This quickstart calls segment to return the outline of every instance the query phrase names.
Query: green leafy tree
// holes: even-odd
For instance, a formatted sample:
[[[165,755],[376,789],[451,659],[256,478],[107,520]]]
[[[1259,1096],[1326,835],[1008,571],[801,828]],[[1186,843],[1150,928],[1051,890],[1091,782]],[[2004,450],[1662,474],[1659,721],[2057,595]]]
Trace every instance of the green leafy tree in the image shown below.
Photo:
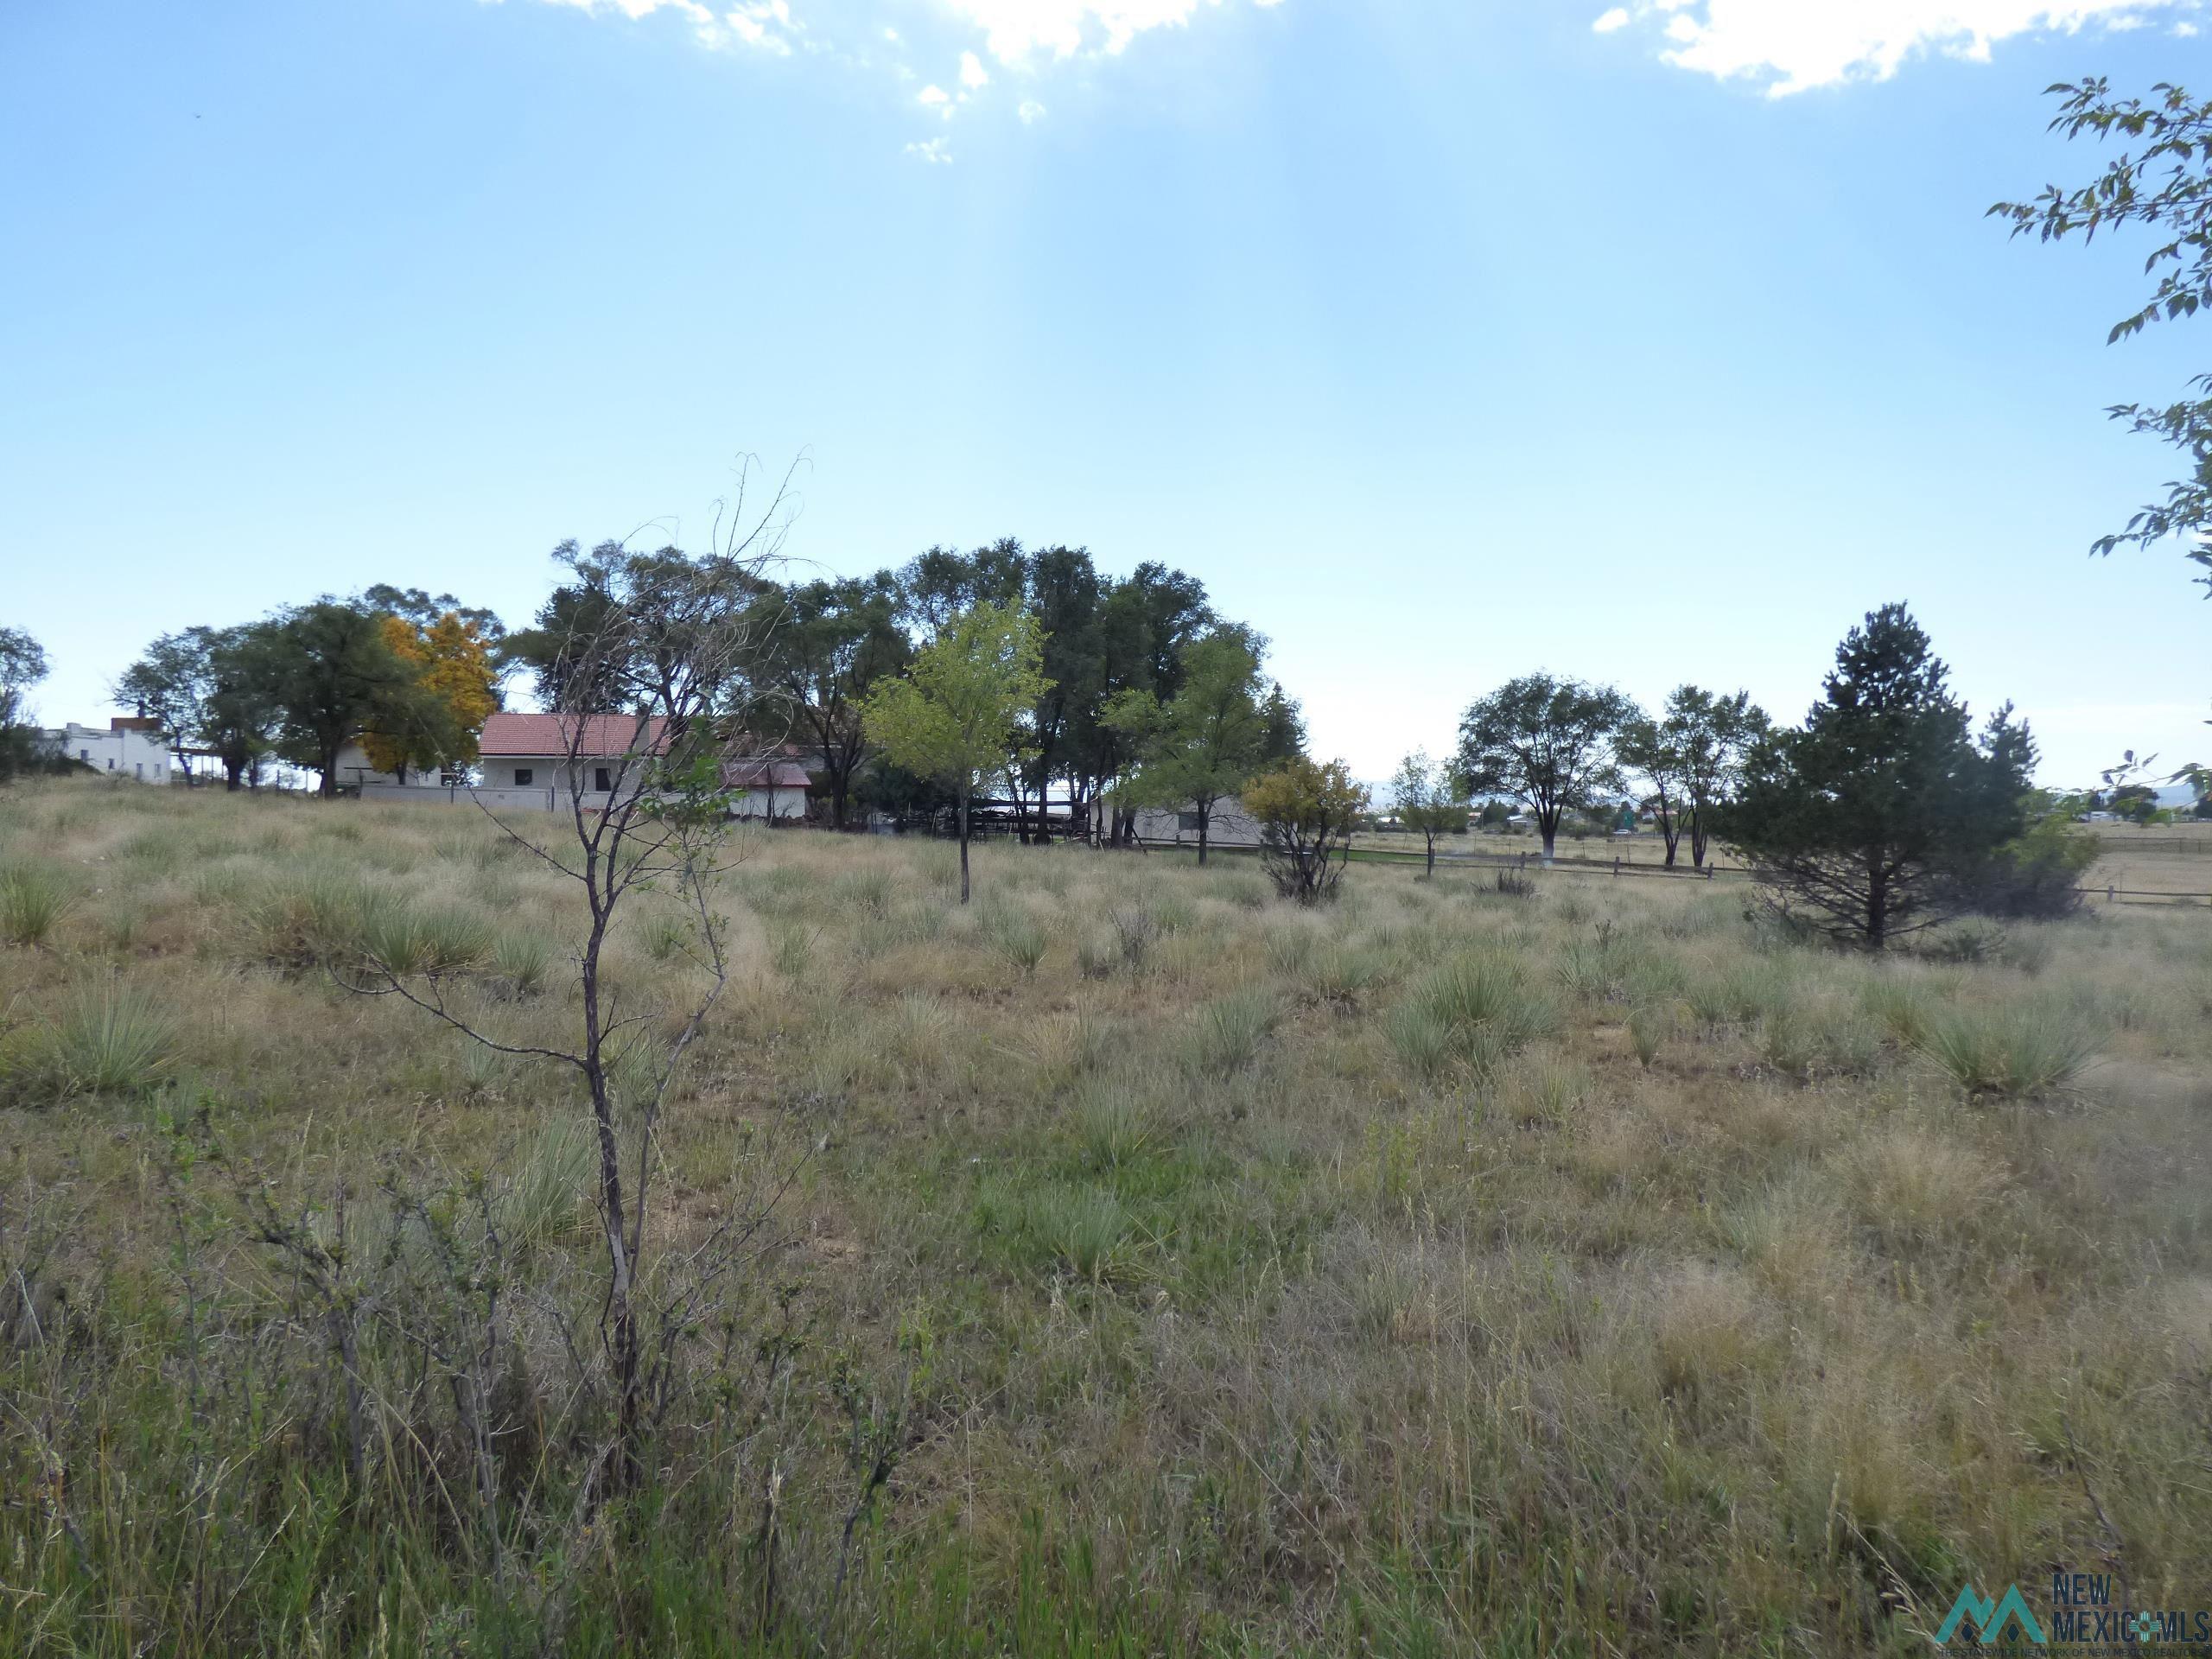
[[[337,792],[336,762],[340,749],[372,727],[383,732],[426,732],[425,747],[452,753],[461,742],[446,702],[423,686],[415,669],[394,652],[385,635],[383,616],[358,606],[326,598],[283,614],[249,646],[249,667],[279,714],[276,749],[284,759],[320,771],[324,796]]]
[[[1300,755],[1247,782],[1241,796],[1246,810],[1261,828],[1261,858],[1280,894],[1308,906],[1334,898],[1344,867],[1339,855],[1347,852],[1353,827],[1370,805],[1369,791],[1353,779],[1344,760],[1319,764]]]
[[[1560,820],[1568,810],[1588,810],[1601,793],[1617,791],[1623,782],[1613,741],[1623,724],[1636,715],[1635,704],[1616,690],[1540,673],[1515,679],[1471,705],[1463,718],[1455,776],[1467,792],[1509,795],[1527,804],[1537,822],[1545,863],[1553,861]]]
[[[1211,826],[1220,801],[1234,798],[1265,763],[1269,724],[1262,700],[1259,642],[1248,630],[1228,624],[1185,646],[1180,657],[1180,689],[1164,704],[1143,692],[1127,696],[1116,706],[1113,717],[1138,741],[1141,760],[1132,791],[1136,798],[1153,804],[1192,809],[1198,819],[1199,864],[1208,862]]]
[[[919,651],[906,675],[879,683],[861,702],[861,720],[869,737],[892,764],[914,773],[942,779],[957,794],[962,904],[970,897],[969,845],[971,798],[977,783],[1002,772],[1007,765],[1011,734],[1046,690],[1039,629],[1035,620],[1014,606],[985,601],[946,620],[937,639]]]
[[[1087,550],[1058,545],[1027,555],[1027,608],[1039,624],[1046,688],[1024,726],[1028,742],[1023,764],[1014,768],[1019,829],[1028,838],[1027,810],[1033,801],[1042,827],[1050,790],[1056,782],[1067,785],[1071,814],[1085,806],[1084,735],[1105,693],[1106,670],[1103,612],[1109,585],[1097,573]]]
[[[761,642],[747,684],[744,721],[750,731],[764,737],[788,728],[818,755],[821,776],[830,791],[833,824],[843,828],[856,779],[869,751],[860,705],[879,681],[900,671],[912,653],[899,622],[899,596],[895,580],[887,570],[871,577],[816,581],[779,589],[755,602],[761,614],[753,632]]]
[[[1617,753],[1624,768],[1644,779],[1649,789],[1647,804],[1654,814],[1663,841],[1665,867],[1671,868],[1675,864],[1686,808],[1683,757],[1666,724],[1639,710],[1623,724],[1616,741]]]
[[[1150,715],[1180,690],[1185,650],[1216,622],[1201,582],[1185,574],[1148,561],[1106,592],[1098,613],[1099,678],[1095,697],[1075,707],[1070,739],[1071,763],[1080,800],[1109,799],[1113,803],[1107,839],[1125,846],[1135,837],[1135,804],[1129,786],[1151,729]]]
[[[1965,706],[1948,693],[1948,670],[1902,603],[1872,612],[1847,638],[1802,728],[1770,733],[1751,755],[1739,798],[1722,810],[1719,831],[1751,861],[1776,910],[1830,936],[1878,950],[1901,936],[1937,923],[1972,906],[1972,874],[2024,830],[2035,748],[2026,726],[2013,721],[2010,704],[1997,713],[1977,741]]]
[[[2045,243],[2137,225],[2158,238],[2145,265],[2158,279],[2145,304],[2111,326],[2107,344],[2138,334],[2155,322],[2189,317],[2212,302],[2212,103],[2195,102],[2180,86],[2159,83],[2149,100],[2113,98],[2104,78],[2048,88],[2063,101],[2049,128],[2067,137],[2117,137],[2139,146],[2123,151],[2089,184],[2069,190],[2052,184],[2027,203],[1999,202],[1988,213],[2010,221],[2015,236],[2033,232]],[[2171,535],[2195,538],[2201,543],[2187,556],[2209,571],[2200,581],[2212,593],[2212,375],[2200,374],[2188,384],[2197,395],[2161,408],[2126,403],[2107,411],[2134,431],[2163,438],[2189,458],[2190,474],[2169,484],[2165,499],[2139,510],[2124,531],[2098,538],[2093,551],[2103,556],[2122,543],[2145,546]]]
[[[191,787],[200,782],[192,766],[193,751],[200,746],[213,690],[214,631],[201,626],[157,637],[116,682],[111,691],[116,702],[132,704],[140,716],[159,721],[164,740]]]
[[[985,602],[1018,608],[1025,599],[1028,576],[1027,561],[1019,540],[1006,538],[966,555],[944,546],[933,546],[903,567],[899,575],[905,619],[926,640],[938,637],[956,620]]]
[[[278,645],[281,621],[269,620],[208,632],[209,679],[198,739],[224,769],[226,791],[257,787],[263,760],[276,750],[283,712],[278,702],[277,671],[283,655]]]
[[[44,649],[35,637],[24,630],[0,626],[0,728],[26,723],[28,717],[28,695],[30,688],[45,679],[50,669]]]
[[[1417,750],[1403,758],[1391,783],[1393,809],[1402,825],[1424,836],[1427,855],[1425,874],[1433,878],[1438,836],[1465,829],[1470,804],[1463,791],[1459,789],[1448,768],[1437,766],[1425,750]]]
[[[1693,684],[1683,684],[1670,694],[1660,729],[1675,768],[1680,823],[1689,836],[1694,868],[1705,868],[1716,816],[1741,785],[1746,756],[1769,728],[1768,715],[1742,690],[1732,694],[1710,693]]]
[[[48,676],[48,664],[43,647],[28,631],[0,626],[0,780],[24,773],[67,769],[66,761],[47,744],[42,734],[29,727],[29,691]]]

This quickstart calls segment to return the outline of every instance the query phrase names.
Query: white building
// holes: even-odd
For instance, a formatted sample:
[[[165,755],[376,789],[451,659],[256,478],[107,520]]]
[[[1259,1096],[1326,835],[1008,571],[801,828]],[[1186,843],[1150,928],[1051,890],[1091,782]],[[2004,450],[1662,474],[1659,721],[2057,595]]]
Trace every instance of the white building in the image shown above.
[[[341,787],[370,785],[396,787],[435,789],[468,782],[467,767],[451,769],[407,767],[403,776],[376,769],[360,741],[348,741],[339,751],[334,770],[335,783]]]
[[[115,716],[106,730],[72,722],[48,734],[48,739],[63,755],[106,774],[125,776],[150,784],[168,784],[174,775],[182,778],[163,741],[158,721],[137,716]]]
[[[804,765],[789,759],[764,758],[725,762],[722,768],[722,785],[733,792],[731,815],[741,819],[801,822],[807,818],[810,779]]]

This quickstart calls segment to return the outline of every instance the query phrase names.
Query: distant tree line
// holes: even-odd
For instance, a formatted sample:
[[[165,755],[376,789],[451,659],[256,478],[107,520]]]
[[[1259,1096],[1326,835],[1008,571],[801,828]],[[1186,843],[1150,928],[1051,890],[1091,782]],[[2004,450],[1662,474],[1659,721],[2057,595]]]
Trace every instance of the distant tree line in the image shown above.
[[[779,582],[763,562],[566,543],[556,551],[566,574],[527,629],[508,633],[493,614],[416,590],[376,586],[351,599],[323,598],[232,629],[194,627],[158,638],[117,682],[116,695],[157,721],[181,764],[213,756],[232,789],[251,785],[268,754],[317,769],[330,792],[340,749],[358,741],[379,770],[466,768],[508,672],[527,671],[541,703],[561,712],[612,713],[673,705],[671,686],[714,747],[799,741],[839,825],[859,808],[945,817],[960,836],[963,899],[975,802],[1002,790],[1023,839],[1049,832],[1047,799],[1114,844],[1132,842],[1140,808],[1167,805],[1192,817],[1202,864],[1224,804],[1241,801],[1284,892],[1307,903],[1328,898],[1368,795],[1341,765],[1307,761],[1300,708],[1263,670],[1265,639],[1214,610],[1196,578],[1150,563],[1122,578],[1101,575],[1084,550],[1001,541],[965,554],[941,547],[867,577]],[[1399,822],[1424,836],[1433,871],[1436,837],[1515,800],[1529,810],[1548,862],[1567,815],[1630,807],[1656,823],[1670,867],[1682,851],[1701,869],[1721,841],[1746,858],[1790,923],[1874,948],[1964,911],[2047,915],[2069,908],[2094,845],[2067,827],[2082,803],[2033,791],[2034,741],[2007,704],[1974,730],[1925,633],[1902,605],[1887,605],[1852,631],[1804,723],[1780,728],[1746,695],[1682,684],[1652,714],[1616,689],[1539,672],[1512,679],[1469,704],[1450,760],[1408,755],[1391,786]],[[0,728],[12,724],[45,662],[34,640],[10,630],[0,640]],[[744,639],[698,683],[704,641]]]
[[[1526,807],[1549,863],[1563,820],[1627,803],[1656,825],[1670,868],[1685,846],[1698,869],[1723,840],[1751,863],[1774,912],[1795,926],[1877,950],[1905,935],[1968,911],[2012,916],[2063,914],[2079,904],[2078,880],[2098,849],[2069,826],[2082,801],[2033,789],[2036,746],[2008,703],[1974,730],[1925,633],[1901,603],[1872,612],[1840,645],[1821,698],[1799,728],[1777,727],[1744,691],[1719,694],[1684,683],[1655,715],[1615,689],[1539,673],[1514,679],[1469,705],[1453,760],[1440,767],[1418,751],[1403,760],[1391,787],[1400,823],[1425,836],[1432,871],[1437,834],[1465,826],[1478,798],[1488,820],[1507,798]]]
[[[155,721],[189,782],[198,782],[194,760],[212,760],[232,790],[257,785],[264,762],[274,758],[319,772],[324,793],[335,792],[337,756],[348,743],[359,741],[378,768],[395,772],[464,766],[474,760],[484,720],[499,706],[501,625],[489,611],[464,607],[453,596],[377,585],[350,599],[327,596],[228,628],[198,625],[156,638],[114,683],[113,697]]]

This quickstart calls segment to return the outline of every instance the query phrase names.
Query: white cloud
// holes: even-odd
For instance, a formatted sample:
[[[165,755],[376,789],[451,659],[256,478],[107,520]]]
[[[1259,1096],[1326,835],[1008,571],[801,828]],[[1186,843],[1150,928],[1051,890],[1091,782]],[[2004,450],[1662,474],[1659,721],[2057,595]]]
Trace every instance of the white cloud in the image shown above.
[[[798,30],[786,0],[747,0],[725,15],[725,21],[735,36],[744,43],[782,55],[788,55],[792,49],[791,36]]]
[[[945,0],[950,8],[984,31],[987,50],[1002,64],[1026,64],[1039,54],[1062,60],[1093,49],[1117,54],[1138,35],[1157,28],[1185,26],[1201,4],[1217,7],[1224,0]],[[1252,0],[1264,9],[1280,0]]]
[[[2199,0],[1644,0],[1630,17],[1621,6],[1605,13],[1594,25],[1603,33],[1634,22],[1664,17],[1665,60],[1719,78],[1760,79],[1775,97],[1852,80],[1888,79],[1914,55],[1933,53],[1986,62],[1995,42],[2030,32],[2075,32],[2088,27],[2128,28],[2178,10],[2196,10]]]
[[[936,107],[948,105],[950,97],[941,86],[932,84],[924,87],[918,95],[917,101],[926,106]]]
[[[1630,13],[1624,7],[1616,6],[1599,16],[1592,25],[1593,31],[1599,34],[1608,34],[1624,28],[1631,21]]]
[[[964,51],[961,54],[959,67],[959,80],[963,86],[970,90],[979,89],[988,84],[990,77],[978,56],[972,51]]]
[[[2181,38],[2194,38],[2198,35],[2199,29],[2196,24],[2184,21],[2176,24],[2172,30],[2173,35]]]
[[[947,148],[947,141],[943,136],[925,141],[907,143],[904,148],[904,153],[917,157],[925,164],[937,165],[949,165],[954,161]]]
[[[1033,99],[1026,99],[1019,105],[1018,115],[1024,125],[1032,124],[1047,114],[1046,106]]]

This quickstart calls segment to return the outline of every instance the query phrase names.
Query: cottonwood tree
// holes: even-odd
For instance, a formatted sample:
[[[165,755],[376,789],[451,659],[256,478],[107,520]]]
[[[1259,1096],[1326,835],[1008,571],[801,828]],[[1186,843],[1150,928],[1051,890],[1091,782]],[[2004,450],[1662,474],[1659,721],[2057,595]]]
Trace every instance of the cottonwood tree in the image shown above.
[[[1743,691],[1719,696],[1686,683],[1671,693],[1662,715],[1656,719],[1640,713],[1624,725],[1617,747],[1622,763],[1648,780],[1653,792],[1650,798],[1665,844],[1665,865],[1675,865],[1680,839],[1688,833],[1694,868],[1703,868],[1710,843],[1713,815],[1739,784],[1745,754],[1766,728],[1766,717]]]
[[[1370,804],[1369,791],[1352,779],[1347,764],[1340,760],[1321,764],[1300,756],[1248,782],[1242,795],[1245,810],[1261,828],[1261,859],[1281,895],[1308,906],[1335,897],[1353,828]]]
[[[1664,723],[1639,710],[1623,724],[1616,741],[1617,755],[1625,769],[1644,779],[1650,791],[1646,803],[1654,812],[1664,846],[1664,866],[1671,869],[1676,862],[1678,843],[1684,826],[1685,795],[1682,758]]]
[[[391,648],[379,615],[359,605],[326,598],[283,613],[250,642],[254,670],[280,714],[276,747],[284,759],[320,771],[321,795],[337,793],[336,759],[343,746],[369,728],[422,734],[420,742],[441,749],[459,743],[446,703],[422,687],[418,673]]]
[[[2157,321],[2180,320],[2212,305],[2212,103],[2196,101],[2178,85],[2154,86],[2150,100],[2113,98],[2103,77],[2046,89],[2063,100],[2049,129],[2070,139],[2086,135],[2140,143],[2113,158],[2100,178],[2072,190],[2051,184],[2027,203],[1999,202],[1987,212],[2010,222],[2015,237],[2032,232],[2046,244],[2079,234],[2084,242],[2127,226],[2142,226],[2157,238],[2144,267],[2158,278],[2145,304],[2112,325],[2107,344],[2138,334]],[[2133,431],[2161,437],[2188,457],[2190,475],[2169,484],[2165,499],[2139,510],[2124,531],[2099,537],[2092,550],[2104,556],[2123,543],[2144,546],[2169,536],[2193,537],[2201,543],[2186,555],[2209,573],[2198,580],[2212,593],[2212,374],[2199,374],[2188,385],[2199,395],[2160,408],[2126,403],[2107,411]]]
[[[751,512],[742,497],[718,526],[714,551],[689,562],[655,553],[628,560],[602,545],[594,558],[594,604],[543,641],[545,671],[569,699],[554,706],[567,757],[555,780],[566,797],[562,831],[550,845],[479,803],[524,852],[581,889],[588,919],[575,955],[579,974],[578,1028],[568,1046],[507,1039],[447,993],[448,976],[470,957],[410,915],[376,918],[364,933],[371,978],[354,988],[400,997],[489,1049],[565,1066],[581,1079],[597,1143],[592,1197],[606,1253],[607,1281],[600,1326],[612,1399],[612,1433],[601,1467],[611,1489],[632,1489],[643,1475],[646,1442],[665,1406],[677,1351],[723,1281],[761,1237],[780,1188],[720,1211],[677,1258],[657,1257],[649,1225],[661,1118],[680,1068],[723,995],[731,973],[728,921],[716,907],[715,887],[737,860],[721,759],[713,732],[715,702],[763,646],[751,593],[734,575],[763,579],[787,537],[793,503],[782,488]],[[669,1006],[635,1006],[607,971],[606,951],[619,919],[650,894],[660,895],[683,918],[690,988]],[[626,687],[636,700],[619,713],[591,707],[611,684]],[[613,776],[611,792],[587,789],[583,779],[604,766]],[[624,1170],[626,1137],[635,1161]]]
[[[27,631],[0,626],[0,727],[13,727],[25,722],[28,714],[28,695],[30,688],[43,680],[49,671],[46,652],[38,640]]]
[[[423,701],[415,707],[436,707],[438,717],[392,719],[381,709],[370,719],[360,737],[369,764],[404,781],[408,767],[461,770],[475,760],[484,722],[500,707],[499,678],[492,648],[475,617],[448,609],[427,624],[397,613],[385,614],[380,621],[386,646],[409,671]]]
[[[1424,836],[1427,855],[1425,875],[1433,878],[1438,836],[1465,830],[1470,805],[1465,795],[1457,785],[1448,769],[1434,764],[1425,749],[1414,751],[1402,760],[1391,784],[1393,808],[1402,824]]]
[[[1184,648],[1180,658],[1181,689],[1164,705],[1147,692],[1130,693],[1110,709],[1108,717],[1134,738],[1141,760],[1130,789],[1135,798],[1164,806],[1189,805],[1197,817],[1198,862],[1207,864],[1211,822],[1221,801],[1234,798],[1264,763],[1270,731],[1260,676],[1261,643],[1249,630],[1226,624]]]
[[[191,765],[193,749],[200,746],[210,700],[215,690],[213,657],[218,637],[212,628],[197,626],[157,637],[114,683],[111,692],[116,702],[131,703],[141,716],[159,721],[164,740],[191,787],[200,782]]]
[[[41,734],[28,725],[29,689],[45,678],[49,670],[45,652],[35,637],[24,630],[0,626],[0,780],[26,773],[66,767],[67,763],[52,750]]]
[[[1996,852],[2022,835],[2035,750],[2026,726],[2014,721],[2009,703],[1993,716],[1977,740],[1966,706],[1948,693],[1948,670],[1902,603],[1870,613],[1838,648],[1835,666],[1802,728],[1770,733],[1751,754],[1740,797],[1720,811],[1719,832],[1748,856],[1776,911],[1835,938],[1878,951],[1899,938],[1971,907],[1973,877]]]
[[[868,755],[868,737],[860,715],[861,703],[878,681],[901,670],[912,652],[899,623],[896,579],[887,570],[871,577],[814,581],[778,590],[757,601],[756,627],[764,642],[759,660],[747,677],[740,718],[756,739],[785,729],[801,735],[818,757],[820,773],[830,791],[834,827],[843,828],[856,777]]]
[[[880,683],[861,702],[861,719],[871,741],[896,767],[944,781],[957,795],[961,903],[970,901],[970,807],[976,785],[1007,769],[1014,732],[1046,690],[1039,631],[1034,619],[1014,605],[985,601],[945,620],[937,639],[919,652],[906,676]]]
[[[1455,772],[1459,785],[1471,794],[1508,795],[1526,803],[1537,821],[1545,864],[1553,862],[1559,825],[1565,812],[1593,806],[1600,792],[1619,788],[1623,777],[1612,741],[1623,724],[1636,714],[1634,703],[1616,690],[1540,673],[1512,680],[1471,705],[1462,720]]]

